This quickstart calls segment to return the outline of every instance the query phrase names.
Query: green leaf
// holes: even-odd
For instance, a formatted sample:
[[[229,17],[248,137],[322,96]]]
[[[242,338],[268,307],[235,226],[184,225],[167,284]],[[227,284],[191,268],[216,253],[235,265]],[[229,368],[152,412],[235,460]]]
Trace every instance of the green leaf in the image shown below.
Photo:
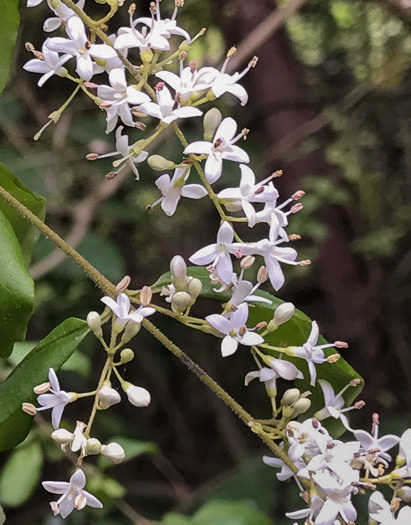
[[[114,437],[109,441],[115,442],[122,446],[125,452],[125,461],[128,461],[134,458],[144,454],[155,456],[158,452],[158,447],[155,443],[151,442],[140,441],[121,436],[116,436],[118,437]],[[100,455],[98,459],[98,464],[99,468],[103,469],[108,467],[113,466],[113,462],[110,461],[106,458],[104,456]]]
[[[0,32],[1,38],[0,42],[1,46],[0,61],[0,93],[3,91],[8,79],[16,41],[20,20],[18,6],[18,0],[2,0],[2,6],[0,20]]]
[[[336,363],[325,363],[317,366],[317,374],[318,378],[327,380],[337,393],[353,379],[360,379],[361,383],[355,387],[351,387],[345,392],[344,397],[347,406],[351,404],[362,390],[364,383],[360,375],[341,357]],[[311,319],[301,311],[296,309],[295,313],[291,319],[276,330],[265,337],[267,343],[273,346],[300,346],[306,342],[311,329]],[[302,391],[312,391],[310,398],[312,404],[310,410],[303,417],[309,417],[325,406],[322,390],[318,382],[315,387],[310,386],[310,377],[307,364],[302,358],[291,358],[284,355],[281,357],[292,362],[304,373],[304,380],[296,380],[296,386]],[[258,290],[253,294],[269,299],[272,303],[255,303],[250,305],[248,325],[253,327],[259,322],[264,321],[269,322],[273,317],[275,309],[284,302],[276,297],[266,292]],[[216,286],[211,283],[208,271],[202,267],[188,267],[187,274],[201,280],[203,284],[201,296],[226,301],[230,299],[231,291],[215,292]],[[344,428],[340,422],[329,417],[324,423],[330,431],[336,437],[344,432]],[[171,283],[171,272],[166,272],[152,287],[154,291],[159,291],[162,287]],[[335,347],[323,350],[326,356],[337,353]],[[326,344],[327,340],[320,336],[317,344]],[[279,357],[278,352],[265,350],[266,353]]]
[[[16,507],[24,503],[31,495],[36,488],[40,479],[43,462],[43,458],[41,448],[38,442],[32,441],[31,443],[19,447],[11,456],[3,468],[0,478],[0,498],[3,505],[11,507]]]
[[[14,343],[25,339],[27,324],[31,316],[34,305],[34,284],[27,270],[20,247],[12,227],[0,210],[0,327],[0,357],[6,357],[11,354]]]
[[[192,525],[193,522],[188,518],[180,514],[174,513],[170,513],[165,516],[161,522],[162,525]]]
[[[6,190],[40,219],[44,221],[45,213],[45,198],[37,195],[33,193],[15,176],[4,166],[0,163],[0,186]],[[0,198],[0,211],[3,212],[13,228],[21,247],[26,265],[30,262],[34,246],[38,239],[40,234],[39,230],[22,217],[19,213]]]
[[[22,411],[21,406],[22,402],[34,402],[33,386],[46,381],[48,376],[48,368],[54,368],[57,372],[73,353],[81,342],[90,331],[86,322],[75,318],[71,318],[66,320],[55,329],[32,350],[19,364],[0,387],[0,451],[8,450],[22,441],[28,434],[33,418]]]
[[[265,515],[251,506],[248,502],[237,502],[213,501],[206,504],[192,517],[192,525],[273,525],[273,522]]]

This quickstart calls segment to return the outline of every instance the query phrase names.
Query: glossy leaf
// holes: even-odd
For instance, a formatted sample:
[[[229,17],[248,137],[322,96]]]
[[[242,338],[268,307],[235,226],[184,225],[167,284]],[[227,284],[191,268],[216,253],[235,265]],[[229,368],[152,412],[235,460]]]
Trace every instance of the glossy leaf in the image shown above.
[[[18,0],[2,0],[1,3],[0,30],[0,42],[2,51],[0,54],[0,93],[3,91],[8,79],[16,41],[20,20],[18,6]]]
[[[43,221],[45,215],[45,198],[37,195],[32,192],[15,176],[4,166],[0,163],[0,186],[5,189],[27,208]],[[40,234],[39,230],[24,219],[19,213],[0,198],[0,211],[3,212],[13,228],[21,247],[26,265],[30,262],[34,246],[38,239]]]
[[[33,387],[47,380],[49,368],[54,368],[57,372],[73,353],[81,342],[90,331],[86,322],[75,318],[70,318],[63,322],[35,347],[19,364],[0,387],[0,451],[8,450],[22,441],[28,434],[32,421],[32,417],[24,413],[21,408],[22,402],[35,402]]]
[[[11,354],[14,343],[25,339],[27,324],[31,316],[34,305],[34,284],[27,270],[18,241],[11,225],[0,210],[0,292],[0,357],[6,357]]]
[[[32,441],[32,442],[17,448],[3,467],[0,477],[0,499],[2,504],[8,507],[16,507],[22,504],[28,499],[39,484],[43,462],[43,458],[41,448],[38,442]]]
[[[342,357],[334,364],[325,363],[317,366],[317,372],[318,378],[327,380],[337,393],[353,379],[361,379],[359,386],[348,388],[343,397],[348,407],[363,389],[363,379]],[[299,346],[305,343],[311,330],[311,319],[301,311],[296,309],[295,313],[291,319],[276,330],[265,337],[267,343],[273,346],[285,347],[290,346]],[[295,381],[297,387],[302,391],[312,391],[310,398],[312,403],[310,411],[304,417],[311,416],[317,411],[324,407],[324,400],[322,390],[318,382],[315,387],[310,386],[310,378],[307,365],[303,359],[286,357],[283,353],[282,358],[292,362],[304,373],[304,379]],[[276,297],[266,292],[258,290],[255,294],[270,300],[272,304],[262,303],[255,303],[250,306],[248,324],[251,328],[261,321],[269,322],[273,317],[275,309],[284,302]],[[231,296],[230,291],[216,292],[216,286],[211,283],[208,270],[201,267],[188,267],[187,274],[201,280],[203,284],[201,296],[220,300],[224,302],[229,300]],[[329,418],[325,420],[325,424],[336,437],[343,432],[344,428],[339,421]],[[171,283],[171,273],[167,272],[152,286],[153,290],[160,291],[162,287]],[[331,348],[324,351],[326,356],[337,353],[337,349]],[[326,344],[326,340],[321,335],[317,344]],[[275,357],[280,357],[278,352],[265,350]],[[336,334],[340,337],[344,334]]]

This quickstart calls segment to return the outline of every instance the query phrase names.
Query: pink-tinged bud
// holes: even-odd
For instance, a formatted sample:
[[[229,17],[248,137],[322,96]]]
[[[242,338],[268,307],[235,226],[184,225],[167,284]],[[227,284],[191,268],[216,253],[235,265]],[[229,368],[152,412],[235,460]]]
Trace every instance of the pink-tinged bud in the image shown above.
[[[22,403],[22,410],[26,413],[31,416],[35,416],[37,414],[37,410],[35,406],[33,404],[29,403]]]
[[[195,73],[197,69],[197,66],[196,61],[193,60],[192,62],[191,60],[189,64],[190,70],[191,73]]]
[[[43,394],[49,391],[51,387],[50,383],[49,382],[45,382],[33,388],[34,393],[38,395],[41,394]]]
[[[114,442],[107,445],[103,445],[102,448],[101,452],[104,456],[115,464],[121,463],[125,458],[125,452],[123,448],[117,443]]]
[[[288,302],[280,305],[277,308],[274,315],[273,322],[276,326],[279,326],[289,321],[294,314],[295,312],[295,307],[292,303]]]
[[[302,190],[298,190],[292,195],[292,199],[297,201],[298,200],[302,198],[305,194],[306,193]]]
[[[366,404],[365,401],[361,400],[359,401],[354,404],[354,408],[358,410],[362,409],[365,405]]]
[[[156,90],[159,91],[163,90],[165,86],[165,83],[163,82],[158,82],[156,86],[155,87]]]
[[[237,259],[241,259],[242,257],[243,252],[242,251],[239,247],[238,249],[236,249],[234,254]]]
[[[302,210],[303,209],[303,205],[301,203],[297,203],[290,208],[290,212],[293,214],[294,214]]]
[[[347,343],[343,341],[335,341],[334,344],[337,348],[344,349],[348,348],[348,343]]]
[[[100,156],[96,153],[90,153],[86,155],[86,160],[93,161],[98,159],[99,157]]]
[[[141,303],[143,306],[148,306],[146,305],[150,304],[152,297],[152,291],[151,287],[148,286],[144,286],[141,291],[140,295],[140,299]]]
[[[150,393],[146,389],[131,384],[126,381],[123,385],[123,389],[127,395],[129,402],[133,405],[137,407],[146,407],[150,404],[151,398]]]
[[[113,405],[121,402],[121,398],[119,393],[115,390],[109,386],[104,386],[99,390],[98,395],[99,407],[102,409],[106,409]]]
[[[126,274],[116,286],[116,290],[120,293],[122,293],[126,291],[131,282],[131,277],[127,275]]]

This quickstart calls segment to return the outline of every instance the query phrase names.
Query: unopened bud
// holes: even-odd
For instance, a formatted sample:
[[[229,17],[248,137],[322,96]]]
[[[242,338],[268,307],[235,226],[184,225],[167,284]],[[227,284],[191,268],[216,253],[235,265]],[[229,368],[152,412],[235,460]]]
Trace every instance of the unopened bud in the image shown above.
[[[175,168],[175,163],[167,159],[160,155],[151,155],[147,160],[147,162],[152,169],[156,171],[160,171],[171,170]]]
[[[116,286],[116,290],[120,293],[122,293],[126,291],[131,282],[131,277],[127,275],[126,274]]]
[[[144,286],[141,291],[140,296],[140,301],[143,306],[148,306],[146,305],[150,304],[152,297],[152,291],[151,287],[147,286]]]
[[[201,280],[197,278],[192,278],[189,282],[187,286],[187,291],[188,293],[191,297],[193,301],[201,294],[202,288],[202,284]]]
[[[120,354],[120,360],[121,364],[125,364],[133,360],[134,358],[134,351],[129,348],[125,348],[127,349],[123,349]]]
[[[311,401],[307,398],[300,398],[293,406],[294,410],[293,412],[293,416],[305,413],[310,407],[311,405]]]
[[[123,448],[117,443],[114,442],[107,445],[103,445],[101,451],[104,456],[115,464],[121,463],[125,458],[125,452]]]
[[[45,382],[33,388],[34,393],[38,395],[41,394],[43,394],[49,391],[51,387],[50,382]]]
[[[277,326],[277,327],[287,322],[291,319],[295,312],[295,306],[289,302],[280,304],[275,311],[273,320],[273,324]]]
[[[181,291],[184,290],[187,284],[187,278],[186,271],[187,273],[187,268],[186,264],[184,260],[181,256],[178,255],[173,257],[170,263],[170,268],[172,276],[171,280],[177,291]]]
[[[22,410],[26,413],[31,416],[35,416],[37,414],[37,410],[35,406],[31,403],[25,403],[27,402],[23,403],[22,404]]]
[[[294,403],[299,399],[301,394],[300,390],[296,388],[294,388],[286,390],[281,400],[281,405],[286,406],[288,406]]]
[[[121,339],[121,343],[124,344],[128,343],[140,330],[141,326],[141,324],[133,321],[129,321],[126,326],[123,334]]]
[[[102,327],[101,317],[97,312],[93,311],[88,313],[87,318],[87,323],[90,328],[96,336],[96,337],[101,338],[103,334],[102,335],[102,330],[101,325]]]
[[[100,454],[102,447],[101,443],[98,439],[94,438],[91,438],[87,440],[86,445],[86,450],[87,454],[91,455],[95,455]]]
[[[243,269],[250,269],[253,265],[255,262],[255,257],[253,256],[248,255],[243,258],[240,263],[240,267]]]
[[[127,395],[129,402],[133,405],[137,407],[146,407],[150,404],[151,398],[150,393],[146,389],[131,384],[126,381],[122,386],[124,391]]]
[[[74,434],[65,429],[59,429],[54,431],[51,435],[51,437],[54,441],[60,445],[66,445],[71,442],[74,438]]]
[[[399,498],[406,503],[410,503],[411,501],[411,487],[403,486],[403,487],[396,491],[396,493]]]
[[[327,362],[329,363],[333,363],[337,362],[340,358],[341,357],[340,354],[333,354],[327,357]]]
[[[192,301],[192,299],[190,295],[186,292],[176,292],[173,296],[171,303],[172,309],[175,313],[180,313],[184,312],[187,308],[187,307],[191,305]]]
[[[268,280],[269,276],[267,268],[265,266],[261,266],[258,271],[257,276],[257,282],[262,284]]]
[[[106,385],[99,390],[98,395],[99,407],[102,409],[106,409],[115,404],[120,403],[121,399],[120,395],[117,391],[110,387],[111,386]]]
[[[206,112],[203,122],[204,130],[204,141],[211,141],[213,138],[216,131],[222,120],[222,113],[215,107]]]

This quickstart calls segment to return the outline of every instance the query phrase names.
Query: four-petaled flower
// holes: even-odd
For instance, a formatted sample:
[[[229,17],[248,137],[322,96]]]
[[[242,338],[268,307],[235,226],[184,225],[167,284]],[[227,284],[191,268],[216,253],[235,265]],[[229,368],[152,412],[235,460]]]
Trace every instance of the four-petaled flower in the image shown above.
[[[303,375],[294,364],[282,359],[272,359],[270,362],[270,368],[264,367],[257,371],[253,371],[248,373],[245,378],[245,385],[247,386],[253,379],[258,378],[260,382],[266,382],[269,390],[276,392],[276,382],[279,377],[289,381],[297,379],[303,379]]]
[[[199,109],[187,106],[181,108],[179,103],[177,109],[174,109],[175,101],[172,97],[170,92],[167,87],[164,86],[163,83],[159,83],[156,90],[157,98],[157,104],[153,102],[146,102],[139,107],[139,111],[151,116],[159,119],[164,123],[168,125],[179,118],[188,118],[201,116],[202,112]]]
[[[79,468],[71,477],[69,482],[43,482],[42,484],[45,490],[54,494],[62,494],[58,501],[50,504],[55,515],[61,515],[62,518],[66,518],[74,509],[81,510],[87,505],[94,508],[102,508],[103,504],[94,496],[83,489],[86,483],[86,478],[84,472]]]
[[[38,82],[38,86],[42,87],[46,81],[54,75],[63,76],[67,75],[67,70],[62,67],[68,60],[72,58],[70,54],[66,54],[61,56],[56,52],[49,49],[48,45],[49,39],[47,39],[42,46],[42,57],[30,60],[22,67],[27,71],[37,73],[42,73],[42,75]]]
[[[37,400],[41,407],[36,410],[41,411],[49,409],[52,409],[52,424],[54,429],[58,429],[65,406],[74,400],[75,395],[61,390],[57,376],[53,368],[50,368],[48,376],[51,389],[50,387],[49,393],[45,393],[38,396]]]
[[[110,308],[117,318],[115,322],[117,326],[124,327],[130,320],[137,323],[141,323],[144,318],[155,313],[155,309],[151,307],[140,306],[138,309],[131,313],[130,312],[131,305],[128,297],[124,292],[118,295],[116,302],[107,295],[100,300]]]
[[[343,396],[344,392],[352,385],[350,383],[343,388],[337,395],[328,381],[319,379],[318,381],[323,391],[324,397],[325,407],[316,413],[315,417],[320,420],[326,419],[328,417],[332,417],[336,419],[340,419],[345,428],[350,431],[354,431],[350,427],[348,419],[345,413],[352,410],[357,409],[357,406],[343,408],[345,403]]]
[[[221,352],[223,357],[231,355],[235,353],[239,344],[250,346],[258,345],[264,342],[263,337],[258,334],[247,329],[246,324],[248,317],[248,305],[244,303],[239,306],[237,310],[232,313],[229,319],[223,315],[213,314],[206,317],[206,321],[214,328],[224,336],[221,347]]]

